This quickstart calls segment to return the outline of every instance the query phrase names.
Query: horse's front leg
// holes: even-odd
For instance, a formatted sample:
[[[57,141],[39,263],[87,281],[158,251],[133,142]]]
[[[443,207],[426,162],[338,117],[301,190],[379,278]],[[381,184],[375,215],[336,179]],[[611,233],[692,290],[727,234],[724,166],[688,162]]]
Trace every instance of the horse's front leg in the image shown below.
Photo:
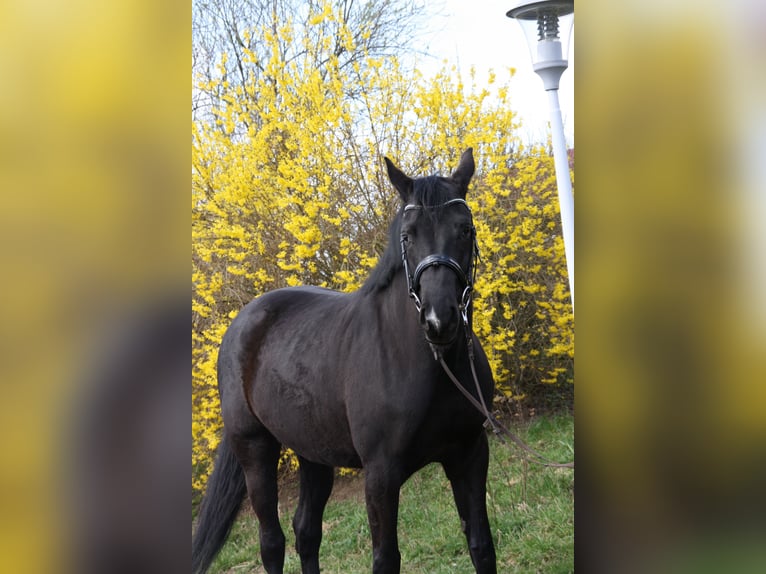
[[[394,465],[389,464],[381,464],[365,466],[365,487],[366,503],[372,540],[373,554],[373,574],[399,574],[401,558],[398,546],[397,529],[399,498],[399,491],[402,483],[401,474],[393,469]]]
[[[444,468],[452,487],[457,508],[468,544],[471,557],[477,574],[497,574],[496,557],[486,506],[486,485],[488,466],[488,444],[486,434],[482,431],[477,438],[460,449],[456,449],[443,463]]]

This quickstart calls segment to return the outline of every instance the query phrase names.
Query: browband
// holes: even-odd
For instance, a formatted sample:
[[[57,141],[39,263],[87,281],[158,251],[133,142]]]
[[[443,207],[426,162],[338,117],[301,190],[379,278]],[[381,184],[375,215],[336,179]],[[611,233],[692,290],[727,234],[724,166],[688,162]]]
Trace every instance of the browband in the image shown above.
[[[444,207],[455,204],[461,204],[470,210],[469,206],[465,200],[459,198],[455,198],[444,203],[443,204],[427,206],[423,205],[409,204],[404,207],[405,212],[412,210],[433,209]]]

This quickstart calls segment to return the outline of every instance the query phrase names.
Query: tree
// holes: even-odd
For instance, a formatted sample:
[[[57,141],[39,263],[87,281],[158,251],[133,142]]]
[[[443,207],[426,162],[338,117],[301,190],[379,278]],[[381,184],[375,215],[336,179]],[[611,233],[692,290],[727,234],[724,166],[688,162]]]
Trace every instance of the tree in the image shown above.
[[[344,68],[365,62],[367,58],[394,57],[411,49],[418,37],[425,6],[414,0],[263,0],[192,0],[193,43],[192,58],[192,74],[198,84],[193,96],[192,112],[195,119],[203,117],[222,102],[226,86],[246,86],[266,77],[278,89],[275,73],[265,64],[275,59],[286,64],[299,61],[302,72],[318,71],[323,78],[327,78],[332,64]],[[359,86],[343,86],[351,95],[359,93]]]

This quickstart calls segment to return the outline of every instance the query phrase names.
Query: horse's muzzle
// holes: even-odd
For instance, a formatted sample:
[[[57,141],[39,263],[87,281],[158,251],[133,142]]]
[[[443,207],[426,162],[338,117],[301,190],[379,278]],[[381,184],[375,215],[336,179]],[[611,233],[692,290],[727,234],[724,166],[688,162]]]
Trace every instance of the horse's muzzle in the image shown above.
[[[421,308],[420,315],[420,322],[425,334],[426,340],[433,345],[442,346],[446,347],[452,344],[457,337],[459,324],[459,315],[457,305],[453,304],[449,305],[439,313],[430,305],[426,304]]]

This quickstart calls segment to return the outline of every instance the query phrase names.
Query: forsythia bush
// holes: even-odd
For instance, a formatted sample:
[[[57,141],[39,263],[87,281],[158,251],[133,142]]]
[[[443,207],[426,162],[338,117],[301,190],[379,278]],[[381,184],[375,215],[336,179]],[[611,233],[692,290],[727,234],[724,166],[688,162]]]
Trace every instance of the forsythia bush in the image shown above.
[[[360,58],[342,67],[333,55],[338,41],[353,50],[353,33],[335,35],[318,35],[305,54],[325,49],[328,55],[322,68],[313,67],[299,56],[285,60],[275,48],[268,61],[258,61],[254,53],[247,63],[265,71],[245,85],[230,85],[224,79],[202,88],[219,92],[221,103],[206,119],[193,122],[192,249],[193,489],[202,490],[212,466],[212,455],[220,437],[221,425],[216,376],[217,347],[227,326],[242,306],[265,291],[289,285],[312,284],[347,291],[360,287],[387,241],[387,226],[399,199],[386,177],[381,156],[388,155],[408,174],[450,173],[464,148],[473,147],[478,166],[467,198],[474,212],[481,253],[473,325],[491,360],[502,401],[529,398],[542,386],[568,388],[573,384],[573,324],[560,228],[553,160],[544,148],[526,149],[519,143],[507,85],[491,76],[486,87],[467,85],[453,68],[428,81],[415,72],[404,72],[395,59]],[[279,30],[256,30],[267,44],[292,33],[288,24]],[[326,7],[310,17],[318,25],[337,16]],[[222,60],[222,79],[230,63]]]

